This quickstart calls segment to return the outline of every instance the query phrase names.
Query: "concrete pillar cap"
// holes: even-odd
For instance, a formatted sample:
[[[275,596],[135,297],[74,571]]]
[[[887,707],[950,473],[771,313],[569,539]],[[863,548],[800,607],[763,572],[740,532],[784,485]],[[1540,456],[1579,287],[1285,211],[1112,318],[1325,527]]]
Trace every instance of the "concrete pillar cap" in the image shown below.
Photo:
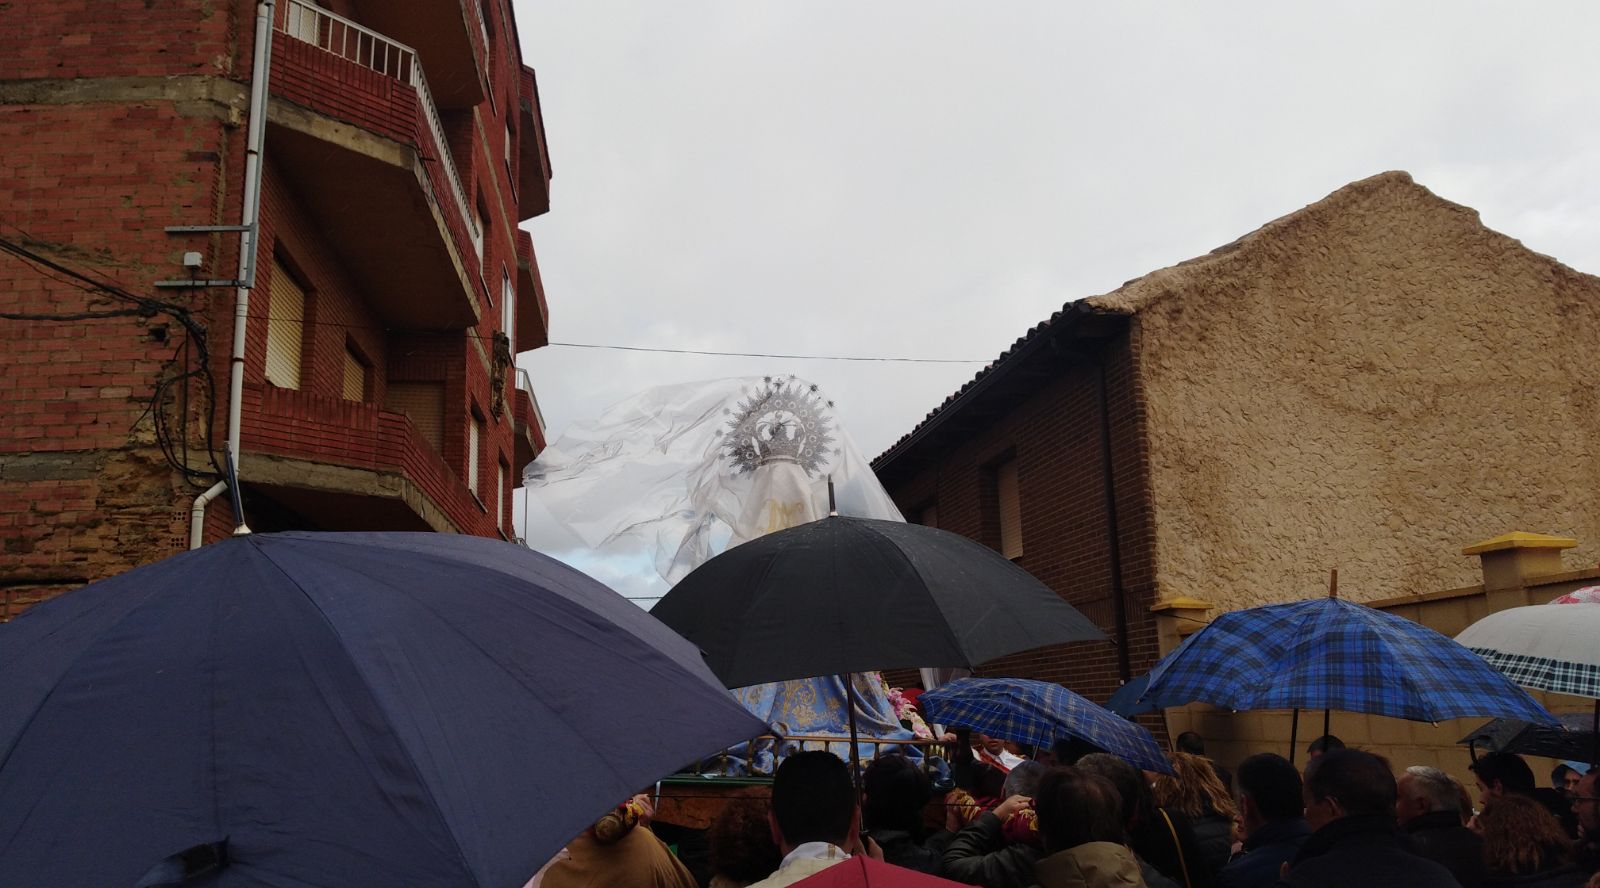
[[[1558,536],[1518,531],[1514,531],[1470,545],[1461,551],[1464,556],[1480,555],[1491,552],[1518,549],[1564,549],[1573,548],[1578,545],[1575,539]]]
[[[1150,609],[1154,612],[1161,612],[1173,610],[1211,610],[1213,605],[1203,600],[1185,596],[1165,599],[1152,605]]]

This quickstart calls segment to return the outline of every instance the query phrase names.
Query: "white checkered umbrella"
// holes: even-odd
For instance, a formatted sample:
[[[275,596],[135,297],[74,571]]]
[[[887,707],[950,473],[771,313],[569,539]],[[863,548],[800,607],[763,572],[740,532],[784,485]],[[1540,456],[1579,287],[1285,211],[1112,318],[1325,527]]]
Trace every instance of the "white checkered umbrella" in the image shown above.
[[[1473,624],[1455,638],[1458,642],[1478,654],[1520,686],[1600,699],[1600,604],[1549,604],[1512,608],[1491,614]]]
[[[1522,686],[1596,699],[1591,723],[1596,739],[1592,759],[1600,765],[1600,605],[1580,597],[1564,596],[1549,604],[1519,607],[1496,612],[1474,623],[1456,637],[1456,641],[1478,654],[1513,681]]]

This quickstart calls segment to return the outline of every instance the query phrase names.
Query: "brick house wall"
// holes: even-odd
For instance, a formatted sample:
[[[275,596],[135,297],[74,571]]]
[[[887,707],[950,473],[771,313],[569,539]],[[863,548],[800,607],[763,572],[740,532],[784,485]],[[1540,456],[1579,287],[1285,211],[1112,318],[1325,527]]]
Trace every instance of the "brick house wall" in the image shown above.
[[[1117,639],[1103,456],[1099,372],[1104,359],[1120,559],[1125,600],[1129,667],[1135,675],[1147,669],[1158,656],[1154,622],[1149,610],[1155,592],[1145,458],[1142,451],[1143,416],[1130,337],[1124,334],[1110,341],[1100,354],[1074,361],[1035,386],[1030,395],[958,442],[940,448],[930,463],[904,479],[885,482],[900,509],[913,522],[929,506],[937,507],[937,525],[1000,549],[999,516],[993,476],[998,461],[1014,457],[1017,467],[1023,553],[1016,561],[1091,619],[1112,639]],[[1117,644],[1089,641],[1019,653],[987,663],[977,674],[1017,676],[1061,683],[1098,702],[1104,702],[1122,682]],[[918,684],[914,673],[893,672],[885,676],[893,683]]]
[[[471,327],[423,332],[396,325],[384,305],[395,295],[366,285],[309,200],[303,156],[275,150],[276,130],[269,128],[263,183],[260,241],[246,352],[241,471],[252,526],[261,531],[315,525],[315,517],[252,491],[252,452],[401,477],[430,504],[433,525],[481,535],[511,537],[510,488],[495,495],[498,462],[508,463],[507,488],[516,482],[514,376],[503,348],[502,271],[518,285],[517,224],[537,212],[518,207],[519,139],[541,139],[518,102],[525,77],[508,0],[427,0],[432,14],[460,14],[489,97],[472,107],[441,108],[458,178],[487,221],[481,263],[450,189],[416,89],[279,32],[273,38],[272,114],[315,115],[389,152],[413,155],[430,211],[449,240],[434,252],[458,258],[480,313]],[[0,62],[0,236],[64,266],[187,311],[204,331],[217,398],[211,442],[220,459],[225,428],[234,295],[232,289],[156,289],[154,281],[184,278],[183,252],[202,252],[204,277],[230,278],[237,262],[237,234],[168,235],[166,226],[235,224],[239,221],[255,8],[251,0],[180,0],[156,5],[119,3],[113,16],[100,3],[0,5],[0,28],[10,49]],[[0,345],[6,365],[0,387],[0,621],[51,594],[178,552],[187,545],[189,504],[214,478],[201,473],[188,480],[168,465],[157,444],[155,416],[165,419],[195,472],[206,473],[206,404],[198,379],[189,382],[185,415],[176,388],[158,411],[151,398],[160,381],[200,362],[192,346],[183,365],[184,328],[168,313],[62,321],[36,318],[130,307],[82,289],[16,256],[0,253],[0,313]],[[301,389],[276,391],[263,379],[275,256],[308,291]],[[420,438],[406,416],[383,409],[389,378],[445,382],[445,443],[439,452]],[[478,499],[465,489],[467,418],[475,408],[484,419]],[[342,400],[343,360],[348,346],[369,366],[363,403]],[[217,540],[233,529],[226,495],[207,510],[205,538]],[[359,22],[371,3],[339,2],[332,9]],[[487,47],[477,31],[480,14],[490,35]],[[425,305],[431,295],[404,294]],[[523,338],[542,345],[540,330]]]

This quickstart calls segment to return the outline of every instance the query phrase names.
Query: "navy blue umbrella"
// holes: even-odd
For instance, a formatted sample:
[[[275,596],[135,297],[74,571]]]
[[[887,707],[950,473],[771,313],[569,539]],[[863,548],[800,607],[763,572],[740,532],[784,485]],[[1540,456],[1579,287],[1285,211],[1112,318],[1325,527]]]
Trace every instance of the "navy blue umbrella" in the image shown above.
[[[1521,689],[1463,645],[1413,621],[1334,597],[1227,612],[1193,635],[1150,670],[1148,686],[1140,701],[1163,708],[1198,701],[1236,710],[1275,709],[1334,709],[1431,722],[1467,716],[1504,716],[1548,725],[1556,720]]]
[[[767,729],[727,694],[693,646],[625,599],[573,569],[519,546],[478,538],[429,534],[289,534],[238,537],[98,582],[31,609],[0,632],[0,885],[129,886],[172,882],[187,873],[216,869],[207,886],[520,886],[557,849],[611,806],[687,762]]]
[[[928,721],[949,726],[969,728],[992,737],[1047,748],[1059,739],[1079,738],[1142,769],[1171,774],[1171,764],[1148,730],[1057,684],[1035,680],[1008,678],[962,678],[921,694],[918,701]]]
[[[1122,716],[1130,718],[1142,714],[1155,711],[1159,708],[1152,703],[1141,701],[1149,682],[1149,674],[1145,673],[1130,680],[1117,689],[1104,707]]]

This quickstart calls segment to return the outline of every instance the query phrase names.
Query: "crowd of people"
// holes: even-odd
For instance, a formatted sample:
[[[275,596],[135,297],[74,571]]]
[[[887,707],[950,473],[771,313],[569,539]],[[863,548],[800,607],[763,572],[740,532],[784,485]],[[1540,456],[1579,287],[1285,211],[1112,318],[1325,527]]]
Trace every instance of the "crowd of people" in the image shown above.
[[[1434,766],[1395,768],[1384,758],[1323,736],[1311,745],[1304,769],[1271,752],[1252,755],[1230,772],[1210,761],[1197,734],[1178,737],[1170,774],[1152,774],[1075,741],[1035,750],[964,732],[951,739],[947,782],[936,779],[923,764],[898,755],[882,755],[864,768],[858,793],[845,762],[823,750],[786,757],[775,774],[769,800],[754,791],[729,799],[698,850],[682,844],[671,850],[649,830],[649,801],[634,798],[595,824],[529,883],[537,888],[707,888],[781,888],[855,855],[865,854],[902,867],[985,888],[1099,888],[1105,886],[1228,888],[1339,886],[1600,888],[1600,772],[1560,765],[1541,788],[1526,762],[1512,754],[1486,754],[1472,763],[1473,788]]]

